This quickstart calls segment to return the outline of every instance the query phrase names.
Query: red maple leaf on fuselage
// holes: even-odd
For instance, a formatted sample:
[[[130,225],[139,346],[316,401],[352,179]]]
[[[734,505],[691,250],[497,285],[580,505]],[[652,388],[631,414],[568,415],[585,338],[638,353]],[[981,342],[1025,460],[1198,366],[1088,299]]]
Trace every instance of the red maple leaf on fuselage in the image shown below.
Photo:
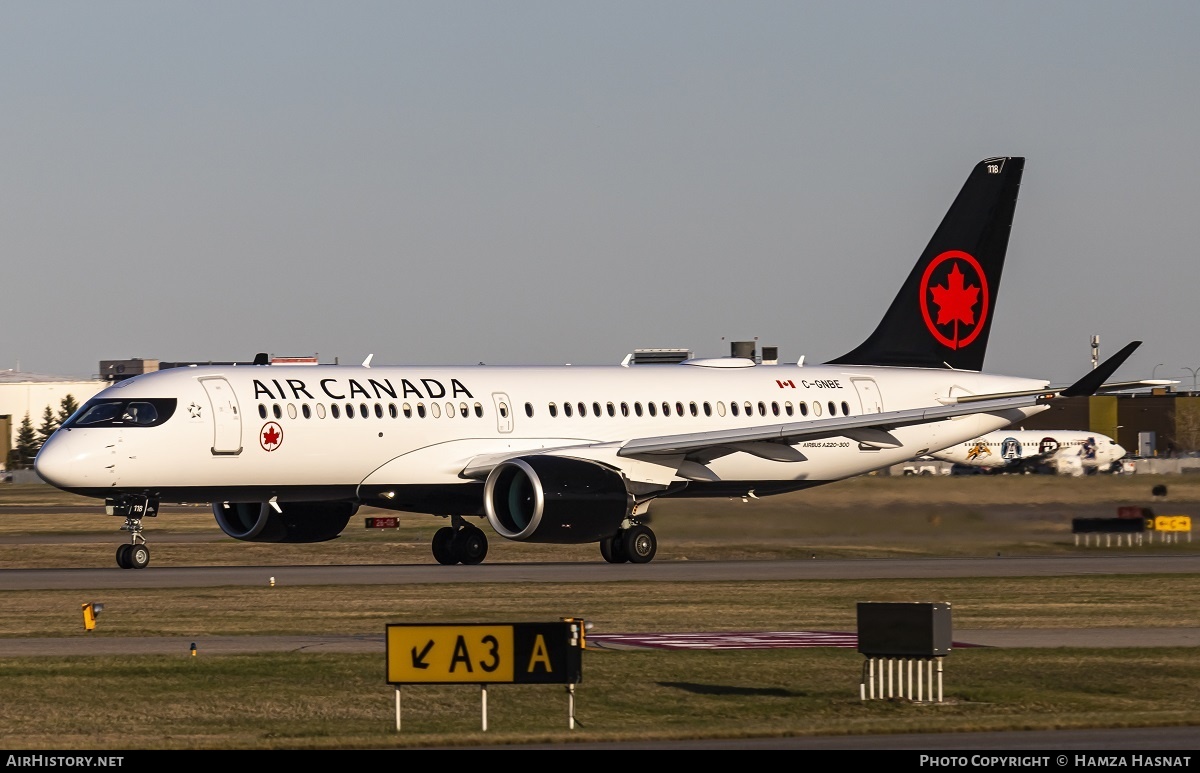
[[[264,442],[268,445],[275,445],[279,440],[279,436],[274,427],[270,427],[264,434]]]
[[[956,320],[965,324],[974,324],[975,318],[972,308],[978,301],[980,288],[976,286],[964,287],[964,276],[955,262],[947,278],[947,287],[937,286],[930,287],[934,302],[938,307],[937,325],[944,325]]]

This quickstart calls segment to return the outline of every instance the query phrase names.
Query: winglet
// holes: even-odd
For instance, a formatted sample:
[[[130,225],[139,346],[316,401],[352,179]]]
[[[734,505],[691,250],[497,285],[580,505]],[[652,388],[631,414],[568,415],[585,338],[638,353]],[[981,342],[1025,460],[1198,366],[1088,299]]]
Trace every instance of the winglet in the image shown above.
[[[1103,362],[1086,375],[1067,388],[1060,391],[1059,396],[1069,397],[1093,395],[1104,383],[1143,342],[1135,341],[1127,345],[1117,353]]]

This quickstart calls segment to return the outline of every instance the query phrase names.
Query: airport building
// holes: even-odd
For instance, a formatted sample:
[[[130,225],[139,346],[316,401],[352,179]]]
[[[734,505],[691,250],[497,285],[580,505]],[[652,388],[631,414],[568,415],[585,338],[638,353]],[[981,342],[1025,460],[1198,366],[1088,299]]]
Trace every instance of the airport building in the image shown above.
[[[80,406],[109,384],[102,380],[83,380],[9,369],[0,371],[0,469],[7,468],[8,458],[22,422],[27,414],[35,431],[40,427],[47,406],[57,418],[64,398],[70,395]]]
[[[1179,392],[1159,387],[1150,391],[1128,394],[1056,399],[1051,408],[1028,419],[1021,426],[1025,429],[1074,429],[1098,432],[1113,438],[1134,456],[1144,458],[1171,458],[1200,451],[1200,395],[1193,392]]]

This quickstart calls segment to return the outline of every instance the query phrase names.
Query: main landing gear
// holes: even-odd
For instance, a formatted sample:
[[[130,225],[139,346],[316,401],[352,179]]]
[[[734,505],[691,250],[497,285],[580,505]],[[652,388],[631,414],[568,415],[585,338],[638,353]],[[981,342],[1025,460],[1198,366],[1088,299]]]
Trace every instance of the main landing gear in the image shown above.
[[[657,540],[652,530],[646,525],[634,522],[630,527],[619,530],[616,535],[600,540],[600,549],[602,557],[609,563],[649,563],[653,558],[657,549]]]
[[[157,499],[143,496],[123,495],[121,497],[106,499],[106,512],[110,515],[123,516],[125,520],[120,530],[130,532],[131,543],[120,545],[116,552],[116,560],[119,567],[125,569],[141,569],[148,565],[150,558],[150,552],[143,535],[142,518],[157,516],[159,504]]]
[[[481,563],[486,556],[488,549],[488,541],[485,533],[476,526],[466,523],[460,515],[452,515],[452,526],[444,527],[436,531],[432,540],[432,550],[435,560],[444,565],[452,565],[457,564],[472,565]]]

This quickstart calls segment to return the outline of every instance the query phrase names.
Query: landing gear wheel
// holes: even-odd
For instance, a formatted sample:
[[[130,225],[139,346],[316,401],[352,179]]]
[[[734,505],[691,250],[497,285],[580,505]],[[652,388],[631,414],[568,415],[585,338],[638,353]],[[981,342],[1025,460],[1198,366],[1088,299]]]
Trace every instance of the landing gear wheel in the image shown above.
[[[628,556],[625,550],[623,540],[623,533],[619,532],[618,534],[612,537],[602,539],[600,542],[600,551],[602,556],[606,562],[617,564],[629,562]]]
[[[116,552],[116,560],[119,567],[123,569],[133,568],[130,562],[129,555],[133,547],[133,545],[127,543],[119,546]]]
[[[448,565],[458,564],[458,560],[455,554],[454,546],[455,530],[450,527],[444,527],[437,530],[432,540],[432,550],[434,558],[439,564]]]
[[[482,530],[473,526],[465,526],[455,535],[453,541],[453,551],[458,560],[465,565],[472,565],[482,563],[488,551],[488,542],[486,536]]]
[[[142,544],[131,545],[127,554],[127,558],[130,568],[138,569],[145,568],[148,564],[150,560],[150,552],[147,545]]]
[[[657,545],[656,537],[649,527],[638,524],[625,531],[621,538],[621,543],[630,563],[642,564],[650,562],[656,553]]]

